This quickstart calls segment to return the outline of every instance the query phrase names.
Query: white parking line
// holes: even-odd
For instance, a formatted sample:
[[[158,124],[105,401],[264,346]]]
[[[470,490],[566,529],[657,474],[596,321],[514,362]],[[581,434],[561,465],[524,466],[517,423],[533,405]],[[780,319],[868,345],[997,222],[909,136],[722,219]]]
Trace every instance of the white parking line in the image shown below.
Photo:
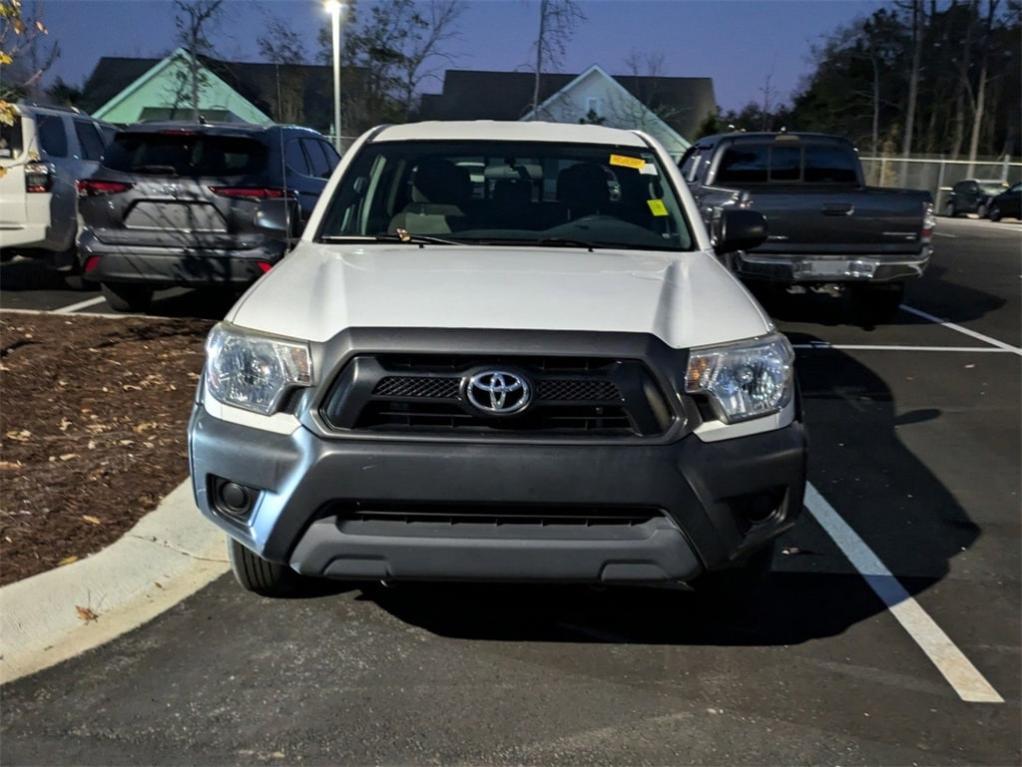
[[[962,700],[969,702],[990,703],[1004,703],[1003,699],[954,643],[909,593],[869,547],[811,483],[806,487],[805,506],[816,520],[834,541],[895,618],[934,664]]]
[[[105,298],[101,296],[97,296],[92,298],[59,308],[51,311],[53,312],[51,313],[60,314],[72,313],[82,309],[100,304],[105,302]]]
[[[942,232],[934,232],[934,235],[939,237],[950,238],[957,238],[958,236],[959,235],[950,234]]]
[[[1014,349],[1009,349],[985,347],[956,347],[934,346],[886,345],[836,344],[820,341],[815,341],[809,343],[795,344],[791,345],[796,349],[837,350],[901,351],[961,352],[1000,353],[1011,353]]]
[[[902,304],[900,308],[909,313],[938,324],[949,329],[977,339],[1006,351],[1022,356],[1022,349],[969,329],[910,306]]]

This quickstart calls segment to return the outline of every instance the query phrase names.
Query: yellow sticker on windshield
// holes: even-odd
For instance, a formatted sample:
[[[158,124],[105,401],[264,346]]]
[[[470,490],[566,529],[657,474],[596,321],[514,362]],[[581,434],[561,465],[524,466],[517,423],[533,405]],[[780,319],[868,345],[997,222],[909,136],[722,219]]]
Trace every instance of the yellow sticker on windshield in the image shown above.
[[[640,170],[644,168],[646,164],[644,159],[623,155],[611,154],[609,160],[610,165],[615,166],[627,167],[633,169]]]
[[[648,199],[647,203],[653,216],[658,217],[664,217],[668,216],[668,211],[662,199]]]

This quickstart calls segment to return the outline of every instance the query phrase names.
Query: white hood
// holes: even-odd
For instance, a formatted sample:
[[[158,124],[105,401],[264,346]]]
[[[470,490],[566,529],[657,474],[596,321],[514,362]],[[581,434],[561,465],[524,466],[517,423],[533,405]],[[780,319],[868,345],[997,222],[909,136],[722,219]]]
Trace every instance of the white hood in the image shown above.
[[[241,326],[274,334],[322,342],[350,327],[400,327],[603,331],[651,333],[675,348],[714,344],[762,335],[773,326],[749,294],[710,254],[567,249],[390,244],[332,245],[303,242],[246,294],[227,317]]]

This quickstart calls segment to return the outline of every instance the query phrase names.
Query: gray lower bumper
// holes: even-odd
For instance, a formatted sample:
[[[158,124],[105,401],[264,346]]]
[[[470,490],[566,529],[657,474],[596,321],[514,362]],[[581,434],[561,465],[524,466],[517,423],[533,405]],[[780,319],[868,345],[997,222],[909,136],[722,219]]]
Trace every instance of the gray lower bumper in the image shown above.
[[[702,566],[682,532],[669,520],[662,518],[622,530],[612,536],[580,527],[552,526],[525,535],[513,529],[504,532],[491,525],[460,524],[455,526],[444,523],[410,525],[399,523],[409,530],[380,530],[375,534],[350,530],[365,523],[349,523],[332,516],[315,521],[300,540],[291,557],[292,566],[303,574],[345,579],[383,579],[621,582],[687,581],[702,571]]]
[[[789,283],[880,282],[889,282],[920,277],[927,268],[932,250],[928,246],[921,253],[910,258],[900,258],[887,255],[781,255],[752,253],[738,254],[734,260],[734,268],[741,277],[748,279]]]
[[[788,529],[801,511],[806,465],[804,428],[797,422],[777,431],[715,443],[702,443],[694,434],[669,444],[631,445],[604,444],[582,445],[384,441],[323,438],[300,426],[291,434],[269,433],[213,418],[198,404],[189,427],[190,470],[199,510],[233,537],[268,560],[284,563],[305,574],[357,579],[644,581],[689,580],[704,569],[724,568]],[[250,515],[238,520],[219,511],[211,490],[218,477],[252,488],[258,496]],[[595,518],[622,509],[653,512],[630,524],[569,523],[564,510]],[[422,508],[440,511],[441,520],[417,516]],[[497,507],[504,522],[478,519]],[[529,516],[546,518],[542,525],[528,522]]]

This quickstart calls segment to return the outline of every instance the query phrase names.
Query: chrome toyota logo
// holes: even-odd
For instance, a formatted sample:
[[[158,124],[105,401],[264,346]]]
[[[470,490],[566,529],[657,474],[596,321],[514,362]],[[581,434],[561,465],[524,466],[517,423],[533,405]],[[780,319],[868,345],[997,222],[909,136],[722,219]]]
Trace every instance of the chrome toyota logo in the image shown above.
[[[474,375],[469,379],[466,389],[467,398],[475,407],[490,414],[507,415],[519,412],[526,408],[531,400],[531,390],[527,380],[516,374],[499,370],[489,370]]]

